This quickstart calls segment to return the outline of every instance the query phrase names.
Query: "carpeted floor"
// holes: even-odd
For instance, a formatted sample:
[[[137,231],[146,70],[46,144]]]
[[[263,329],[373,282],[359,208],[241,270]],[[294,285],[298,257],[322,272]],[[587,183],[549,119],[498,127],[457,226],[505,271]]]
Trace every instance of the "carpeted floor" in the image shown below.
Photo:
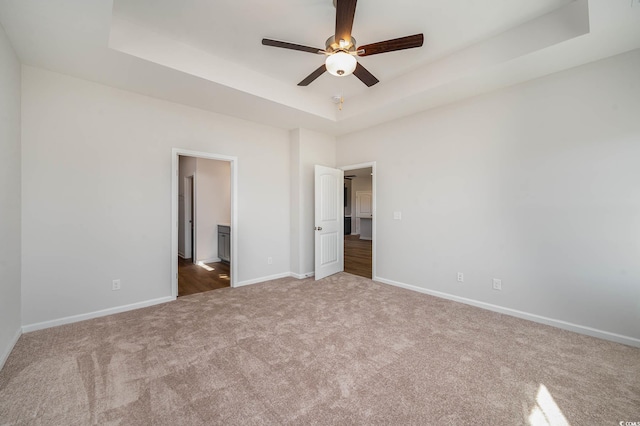
[[[0,375],[0,424],[85,425],[157,425],[344,424],[487,425],[535,424],[618,425],[621,421],[640,421],[640,350],[381,284],[343,273],[319,281],[283,279],[236,289],[228,288],[181,298],[170,303],[22,335]]]

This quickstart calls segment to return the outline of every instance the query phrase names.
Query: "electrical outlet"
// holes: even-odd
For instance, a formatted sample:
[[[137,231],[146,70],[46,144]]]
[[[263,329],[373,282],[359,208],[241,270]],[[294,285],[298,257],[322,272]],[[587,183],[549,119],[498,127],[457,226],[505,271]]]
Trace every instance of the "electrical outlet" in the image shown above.
[[[457,275],[457,281],[460,282],[464,282],[464,274],[462,272],[458,272]]]
[[[502,280],[500,279],[495,279],[494,277],[493,282],[493,289],[496,290],[501,290],[502,288]]]
[[[112,281],[112,291],[116,291],[121,289],[121,283],[120,279],[116,279]]]
[[[273,264],[273,260],[272,257],[268,257],[267,259],[267,263],[270,265]]]

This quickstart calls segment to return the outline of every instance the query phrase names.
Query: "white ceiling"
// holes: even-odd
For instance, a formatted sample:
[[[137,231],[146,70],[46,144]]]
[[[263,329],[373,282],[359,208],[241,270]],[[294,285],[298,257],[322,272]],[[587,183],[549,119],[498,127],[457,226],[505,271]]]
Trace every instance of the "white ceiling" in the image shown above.
[[[563,70],[640,47],[640,0],[460,0],[363,0],[358,3],[352,34],[360,45],[422,32],[426,35],[424,47],[357,59],[381,81],[369,89],[354,76],[339,78],[326,73],[306,88],[296,84],[323,62],[324,56],[263,46],[260,40],[265,37],[321,48],[334,29],[336,13],[331,0],[239,0],[235,1],[171,0],[0,0],[0,20],[22,62],[151,96],[285,128],[305,127],[333,134],[343,134],[381,122]],[[341,112],[332,101],[334,95],[344,95],[345,103]]]
[[[290,84],[296,84],[323,63],[325,56],[265,47],[260,42],[263,37],[286,41],[324,49],[326,39],[333,35],[335,24],[335,9],[331,0],[283,0],[272,2],[253,0],[218,2],[194,0],[115,0],[114,13],[117,17],[214,55]],[[358,3],[354,24],[353,34],[361,45],[423,32],[427,41],[426,48],[360,58],[360,62],[367,67],[382,81],[388,81],[418,67],[455,52],[469,45],[509,29],[568,4],[572,0],[541,0],[533,1],[492,0],[490,9],[485,7],[486,1],[473,1],[457,2],[449,0],[414,1],[410,0],[369,0]],[[305,90],[327,97],[327,93],[334,94],[338,83],[346,97],[367,91],[367,87],[352,76],[341,80],[326,74]]]

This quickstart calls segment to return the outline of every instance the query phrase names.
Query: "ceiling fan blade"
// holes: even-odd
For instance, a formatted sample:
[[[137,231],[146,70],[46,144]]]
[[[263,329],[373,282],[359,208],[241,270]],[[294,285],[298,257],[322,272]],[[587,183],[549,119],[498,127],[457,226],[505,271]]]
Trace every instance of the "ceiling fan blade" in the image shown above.
[[[351,35],[355,14],[357,0],[336,0],[336,19],[335,40],[338,44],[340,40],[344,40],[347,42],[351,42]]]
[[[369,87],[373,86],[380,81],[374,76],[364,67],[359,63],[358,63],[353,73],[360,80]]]
[[[420,47],[423,45],[424,37],[422,33],[390,40],[364,45],[357,48],[358,56],[365,56],[372,55],[394,51]]]
[[[321,75],[326,71],[326,65],[324,64],[317,69],[299,83],[298,82],[298,86],[307,86]]]
[[[294,50],[318,54],[324,54],[324,50],[312,47],[295,44],[286,42],[269,39],[263,38],[261,43],[266,46],[269,46]]]

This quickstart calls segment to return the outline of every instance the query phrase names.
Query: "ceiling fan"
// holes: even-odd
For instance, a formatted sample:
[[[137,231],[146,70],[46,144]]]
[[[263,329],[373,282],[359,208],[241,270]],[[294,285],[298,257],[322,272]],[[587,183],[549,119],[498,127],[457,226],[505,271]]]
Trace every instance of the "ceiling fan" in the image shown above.
[[[321,49],[297,44],[264,38],[262,40],[262,45],[301,51],[310,53],[326,55],[326,62],[300,82],[297,86],[307,86],[326,71],[336,76],[345,76],[353,73],[359,79],[370,88],[380,81],[357,61],[355,56],[366,56],[423,46],[424,37],[422,33],[360,46],[356,48],[356,41],[351,34],[355,13],[357,0],[333,0],[336,7],[336,19],[335,34],[327,39],[325,43],[325,49]]]

